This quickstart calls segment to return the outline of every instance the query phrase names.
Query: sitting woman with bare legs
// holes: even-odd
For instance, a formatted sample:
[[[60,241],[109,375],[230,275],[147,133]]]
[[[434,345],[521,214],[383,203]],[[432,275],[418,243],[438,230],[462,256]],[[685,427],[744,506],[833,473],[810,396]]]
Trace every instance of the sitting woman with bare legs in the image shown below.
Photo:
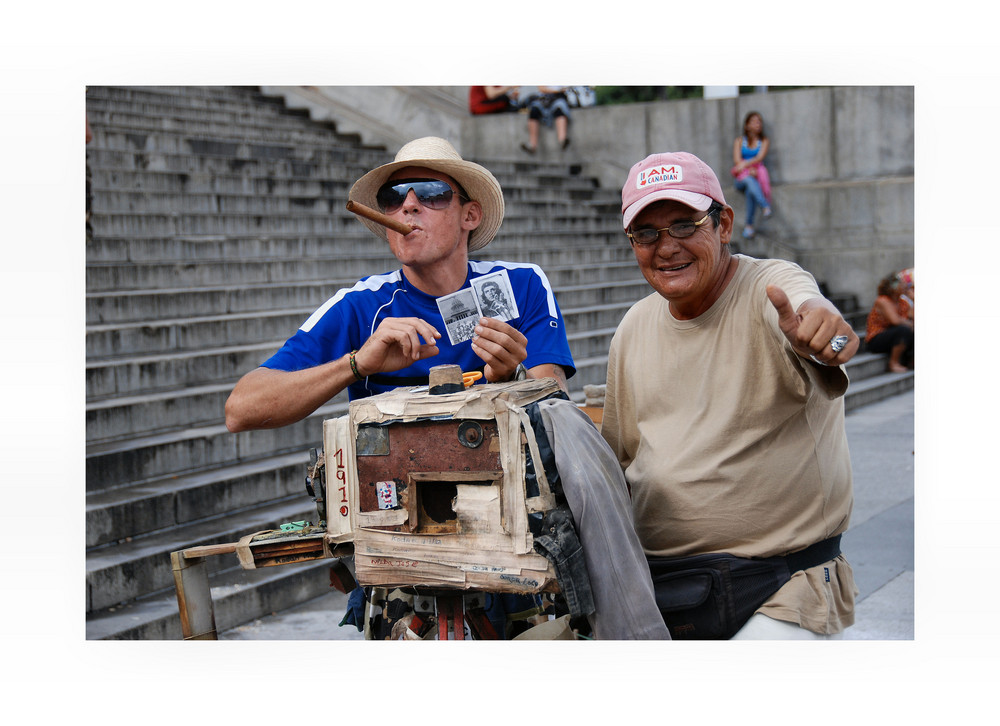
[[[871,352],[889,354],[888,371],[893,372],[904,372],[913,368],[914,338],[913,321],[901,314],[901,302],[902,282],[895,272],[879,281],[878,294],[867,320],[866,347]]]

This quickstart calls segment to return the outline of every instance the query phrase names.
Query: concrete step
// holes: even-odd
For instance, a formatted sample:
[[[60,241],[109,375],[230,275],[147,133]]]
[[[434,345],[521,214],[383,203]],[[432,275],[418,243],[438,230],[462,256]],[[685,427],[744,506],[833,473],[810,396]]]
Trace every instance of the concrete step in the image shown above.
[[[103,126],[117,126],[134,129],[159,120],[173,120],[190,123],[205,122],[224,122],[241,127],[251,128],[263,124],[283,125],[293,129],[303,129],[309,127],[302,123],[303,116],[297,112],[286,110],[277,104],[257,104],[256,112],[252,117],[246,114],[246,98],[235,99],[219,97],[207,103],[202,99],[191,100],[177,94],[172,95],[130,92],[130,96],[98,88],[88,89],[87,98],[88,121]],[[324,124],[314,124],[319,130],[330,130],[331,126]]]
[[[183,262],[93,263],[86,267],[86,282],[89,293],[118,292],[133,290],[146,290],[243,285],[261,286],[270,283],[316,282],[326,280],[357,280],[364,276],[385,271],[372,266],[372,260],[362,252],[350,256],[328,257],[305,260],[288,259],[226,260]]]
[[[234,512],[261,506],[273,501],[306,495],[304,483],[309,449],[298,451],[186,475],[172,475],[159,479],[109,490],[88,493],[86,501],[86,533],[87,547],[92,548],[214,518],[227,517]]]
[[[204,316],[126,324],[117,323],[88,326],[86,336],[86,354],[90,359],[137,355],[147,356],[185,351],[196,351],[215,346],[220,340],[237,345],[288,338],[313,313],[314,307],[272,311],[257,311],[252,313]]]
[[[134,264],[148,263],[171,264],[202,262],[268,260],[276,259],[297,260],[306,265],[315,258],[349,255],[363,255],[368,258],[373,270],[382,271],[399,266],[385,242],[372,236],[358,221],[356,230],[349,227],[335,238],[316,235],[283,235],[272,232],[241,236],[201,235],[136,239],[131,237],[107,236],[88,242],[86,263],[95,265]],[[336,275],[330,280],[347,280],[344,276]]]
[[[576,365],[576,374],[568,382],[571,399],[582,401],[582,394],[585,386],[606,384],[607,372],[607,351],[584,358],[573,358]]]
[[[245,103],[221,100],[202,106],[178,104],[172,99],[152,99],[126,106],[111,98],[97,98],[90,96],[87,100],[88,121],[92,125],[106,130],[124,129],[137,133],[187,133],[232,135],[236,128],[243,137],[261,138],[282,132],[309,137],[310,133],[317,139],[329,140],[332,136],[336,143],[356,145],[356,137],[352,135],[341,136],[337,134],[335,125],[326,123],[303,124],[301,115],[284,112],[277,106],[260,105],[256,114],[247,115]]]
[[[158,238],[174,236],[218,235],[237,236],[250,236],[263,233],[279,233],[284,235],[327,236],[334,237],[345,231],[347,217],[335,215],[316,215],[220,214],[205,212],[143,212],[120,214],[107,214],[95,208],[90,219],[95,236],[129,236],[143,238]]]
[[[604,329],[617,326],[634,301],[626,300],[623,301],[566,308],[562,310],[568,334],[587,331]]]
[[[369,170],[392,159],[385,152],[330,148],[315,152],[308,158],[295,158],[268,156],[254,153],[249,147],[241,149],[237,146],[218,146],[202,149],[200,154],[144,150],[145,140],[137,139],[131,148],[115,149],[98,146],[88,147],[86,154],[89,166],[95,170],[169,172],[185,174],[212,173],[228,174],[239,173],[263,178],[272,177],[331,179],[350,180],[351,184]]]
[[[645,297],[652,291],[645,279],[640,276],[626,277],[622,279],[609,279],[599,283],[569,285],[561,286],[555,289],[555,294],[561,306],[565,305],[567,309],[604,304],[612,304],[625,302],[632,304]],[[613,270],[618,273],[628,273],[631,268],[627,262],[623,267],[605,267],[602,272],[609,273]],[[636,269],[634,274],[639,275]]]
[[[86,149],[86,158],[93,175],[105,170],[112,173],[133,171],[141,174],[174,173],[193,176],[202,173],[239,176],[264,179],[270,178],[315,179],[352,183],[367,171],[391,160],[391,156],[383,150],[374,150],[325,144],[291,155],[287,147],[281,147],[284,153],[277,154],[246,139],[215,140],[209,139],[175,139],[154,149],[148,149],[149,137],[144,134],[132,136],[124,132],[105,132],[95,129],[96,138]]]
[[[273,613],[281,611],[330,592],[329,569],[332,560],[319,560],[252,570],[234,568],[211,575],[210,583],[217,633]],[[175,590],[171,588],[132,602],[87,613],[86,640],[180,640],[182,636]],[[221,556],[213,559],[233,560],[236,556]]]
[[[878,376],[886,371],[886,357],[882,355],[868,352],[862,350],[855,355],[847,365],[847,370],[852,382],[870,379]]]
[[[118,358],[95,358],[86,362],[86,388],[88,401],[95,401],[110,397],[172,391],[191,386],[200,386],[234,380],[254,368],[271,355],[283,343],[283,339],[243,345],[211,348],[160,355],[141,355]]]
[[[209,386],[193,387],[157,393],[106,399],[88,403],[86,407],[86,441],[90,453],[120,451],[122,442],[132,440],[143,442],[153,441],[155,445],[171,444],[173,437],[192,438],[184,432],[195,431],[204,436],[224,424],[224,406],[236,380]],[[323,407],[324,410],[339,410],[340,405],[346,406],[346,394],[340,394]],[[107,469],[100,469],[102,476],[107,475]]]
[[[218,520],[204,520],[118,544],[88,549],[86,557],[87,612],[99,610],[174,587],[169,552],[195,545],[235,542],[247,534],[278,528],[285,522],[316,520],[315,505],[303,490],[303,494],[275,501],[254,509],[230,513]],[[209,558],[210,572],[225,566],[221,558]]]
[[[265,175],[256,175],[247,170],[236,173],[182,172],[122,169],[115,166],[104,167],[96,163],[91,163],[91,188],[96,193],[123,193],[157,195],[238,194],[274,195],[292,197],[317,197],[342,199],[345,203],[353,182],[348,176],[362,171],[359,166],[345,165],[327,178]]]
[[[222,423],[224,419],[224,406],[236,380],[211,385],[186,387],[182,389],[134,396],[115,397],[89,402],[85,405],[86,421],[86,440],[89,445],[102,444],[124,439],[141,437],[191,428],[201,428]]]
[[[603,356],[603,360],[606,360],[612,338],[616,330],[616,325],[601,329],[595,329],[568,334],[568,339],[573,358],[577,362],[592,358],[599,358]],[[575,377],[569,381],[573,388],[579,388],[578,382]]]
[[[348,138],[344,139],[331,130],[318,126],[283,128],[265,121],[256,125],[205,121],[187,121],[177,118],[138,117],[132,114],[132,118],[142,118],[142,125],[131,127],[124,125],[102,125],[97,117],[91,124],[95,140],[103,150],[134,152],[207,155],[224,157],[257,159],[308,158],[314,153],[325,154],[335,151],[354,153],[359,149]],[[384,150],[378,150],[374,153],[385,154]]]
[[[865,331],[868,317],[869,311],[865,310],[852,310],[842,313],[845,319],[859,335],[863,335]]]
[[[130,214],[140,209],[147,214],[216,214],[281,216],[286,215],[328,215],[343,210],[342,216],[347,218],[349,213],[344,208],[347,194],[312,195],[273,193],[255,194],[251,192],[192,191],[174,192],[157,192],[103,189],[100,206],[94,205],[94,214]]]
[[[324,282],[310,281],[248,284],[166,289],[109,291],[86,294],[86,322],[88,326],[110,325],[149,324],[165,320],[211,315],[259,313],[289,309],[316,309],[340,289],[353,284],[355,279]]]
[[[88,493],[136,485],[143,485],[167,477],[205,472],[239,462],[248,462],[264,457],[307,450],[322,444],[322,423],[325,418],[341,415],[346,397],[344,393],[301,421],[284,427],[231,434],[222,423],[86,444],[85,474]]]
[[[161,105],[177,110],[190,109],[209,109],[226,108],[242,112],[239,120],[245,120],[249,108],[257,115],[279,115],[298,120],[300,125],[304,125],[308,118],[306,114],[294,109],[288,109],[281,100],[260,92],[260,88],[255,86],[87,86],[86,97],[88,104],[99,104],[114,111],[141,108],[148,104]]]
[[[912,370],[905,373],[882,373],[858,380],[853,379],[845,398],[845,410],[850,411],[906,391],[913,390],[915,383],[915,375]],[[883,355],[883,371],[885,358]]]
[[[339,135],[333,127],[295,125],[273,118],[258,118],[252,123],[238,123],[222,118],[227,115],[203,111],[202,118],[183,117],[179,115],[157,117],[140,114],[114,112],[106,114],[96,112],[88,117],[95,140],[102,148],[114,151],[137,151],[151,153],[202,153],[221,156],[256,158],[306,158],[310,152],[324,153],[333,150],[353,151],[357,148],[350,136]],[[379,148],[375,153],[385,153]]]

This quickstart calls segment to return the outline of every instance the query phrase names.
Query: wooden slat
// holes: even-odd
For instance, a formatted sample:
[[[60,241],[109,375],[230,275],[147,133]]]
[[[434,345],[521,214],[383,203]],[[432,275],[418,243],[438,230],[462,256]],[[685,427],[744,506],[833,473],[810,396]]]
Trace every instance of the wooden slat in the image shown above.
[[[211,556],[236,553],[237,543],[224,543],[221,544],[198,546],[182,550],[181,553],[186,559],[196,559]]]

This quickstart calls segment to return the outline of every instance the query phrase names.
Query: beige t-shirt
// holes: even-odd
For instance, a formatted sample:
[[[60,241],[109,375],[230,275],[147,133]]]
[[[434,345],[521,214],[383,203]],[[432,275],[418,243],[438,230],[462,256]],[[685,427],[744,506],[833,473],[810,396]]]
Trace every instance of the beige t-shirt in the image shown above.
[[[778,328],[777,313],[766,296],[765,285],[776,284],[786,292],[794,308],[820,294],[813,277],[794,264],[778,260],[760,260],[738,255],[738,269],[726,290],[710,310],[693,320],[675,320],[668,310],[668,301],[655,293],[633,306],[619,326],[611,345],[602,433],[618,456],[630,488],[637,531],[647,556],[674,557],[721,551],[746,558],[789,554],[846,530],[853,502],[851,469],[844,424],[843,394],[849,381],[842,367],[824,367],[799,357]],[[797,574],[759,610],[775,618],[795,622],[816,632],[835,633],[853,622],[854,586],[852,570],[842,556],[831,562]]]

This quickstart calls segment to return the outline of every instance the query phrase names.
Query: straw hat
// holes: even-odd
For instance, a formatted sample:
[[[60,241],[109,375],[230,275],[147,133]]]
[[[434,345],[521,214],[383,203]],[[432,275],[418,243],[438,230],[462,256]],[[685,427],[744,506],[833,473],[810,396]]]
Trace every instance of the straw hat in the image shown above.
[[[425,167],[448,175],[457,181],[472,200],[479,202],[483,211],[482,223],[469,235],[469,252],[485,247],[494,237],[503,219],[505,207],[502,190],[498,181],[488,170],[478,164],[464,160],[447,140],[436,137],[424,137],[405,144],[396,155],[394,161],[372,170],[359,179],[350,190],[349,199],[377,210],[376,193],[394,172],[402,168],[413,166]],[[387,240],[386,228],[375,222],[359,217],[360,221],[380,237]]]

